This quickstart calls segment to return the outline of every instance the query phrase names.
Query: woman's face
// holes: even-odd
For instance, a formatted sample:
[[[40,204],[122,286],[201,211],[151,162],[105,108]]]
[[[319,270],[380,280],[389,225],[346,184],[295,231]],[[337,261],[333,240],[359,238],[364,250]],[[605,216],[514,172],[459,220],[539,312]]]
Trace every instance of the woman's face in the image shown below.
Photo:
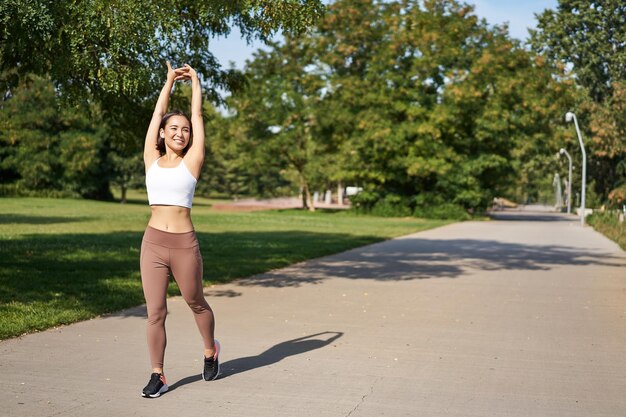
[[[161,130],[161,134],[165,141],[165,146],[176,152],[181,152],[188,146],[190,139],[190,124],[186,117],[180,115],[176,115],[169,118],[165,127]]]

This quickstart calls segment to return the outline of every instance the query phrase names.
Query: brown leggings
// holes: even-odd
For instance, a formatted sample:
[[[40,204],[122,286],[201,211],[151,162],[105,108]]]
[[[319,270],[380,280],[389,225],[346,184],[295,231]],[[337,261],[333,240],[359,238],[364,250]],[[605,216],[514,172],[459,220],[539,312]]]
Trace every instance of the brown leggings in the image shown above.
[[[195,320],[203,340],[205,349],[212,349],[214,345],[214,315],[203,294],[202,278],[203,272],[203,264],[198,241],[194,231],[183,233],[171,233],[159,230],[148,226],[144,234],[141,247],[140,266],[144,296],[146,301],[148,314],[147,337],[151,364],[153,368],[163,368],[166,343],[165,321],[167,313],[166,298],[170,271],[177,283],[182,295],[194,314]]]

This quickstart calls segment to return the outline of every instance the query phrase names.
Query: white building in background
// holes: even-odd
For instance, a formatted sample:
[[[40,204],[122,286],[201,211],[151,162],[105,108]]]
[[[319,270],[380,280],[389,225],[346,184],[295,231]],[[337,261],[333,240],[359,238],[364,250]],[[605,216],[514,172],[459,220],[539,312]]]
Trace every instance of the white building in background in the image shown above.
[[[363,190],[362,187],[348,186],[347,186],[345,190],[346,196],[350,196],[355,195],[362,191]]]

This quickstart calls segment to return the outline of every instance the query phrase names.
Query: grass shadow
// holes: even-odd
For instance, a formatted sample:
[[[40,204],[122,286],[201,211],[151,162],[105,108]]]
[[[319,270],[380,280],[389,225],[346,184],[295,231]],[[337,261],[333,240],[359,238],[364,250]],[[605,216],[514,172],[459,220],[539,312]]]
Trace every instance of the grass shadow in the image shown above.
[[[95,218],[86,216],[78,217],[45,216],[24,215],[18,214],[10,214],[4,213],[0,215],[0,224],[30,224],[35,225],[65,223],[70,223],[93,220]]]
[[[40,330],[53,326],[90,318],[97,315],[116,312],[123,316],[143,315],[143,312],[130,308],[144,303],[139,268],[140,249],[143,232],[112,232],[98,234],[90,233],[52,234],[25,234],[16,238],[0,240],[0,339],[17,336],[27,331]],[[380,240],[375,237],[293,231],[265,232],[198,233],[204,264],[204,278],[206,282],[227,282],[233,279],[257,274],[307,259],[313,258]],[[227,291],[206,287],[207,297],[239,297],[241,292]],[[179,295],[178,287],[172,283],[167,291],[169,295]]]
[[[413,237],[387,241],[371,246],[364,246],[382,240],[374,236],[358,236],[336,233],[319,233],[296,231],[198,233],[204,264],[204,277],[207,282],[226,282],[236,279],[239,286],[290,287],[318,284],[329,278],[362,279],[389,281],[459,277],[468,269],[491,271],[523,270],[528,271],[547,270],[560,265],[582,266],[586,265],[625,266],[624,260],[608,253],[596,253],[575,247],[544,245],[529,245],[481,239],[450,239],[442,240]],[[19,238],[0,240],[0,339],[16,336],[26,331],[38,330],[60,324],[66,324],[98,315],[123,310],[118,314],[131,316],[137,314],[135,309],[124,310],[144,303],[139,270],[139,260],[142,232],[113,232],[100,234],[39,234],[23,235]],[[206,287],[207,297],[239,297],[240,291]],[[177,285],[170,284],[168,295],[179,295]],[[305,268],[287,266],[309,259]]]
[[[236,279],[239,286],[294,287],[318,284],[329,278],[362,279],[393,281],[459,277],[468,269],[491,271],[525,270],[530,271],[546,270],[562,265],[582,266],[587,265],[626,266],[624,259],[614,254],[565,246],[520,244],[483,239],[428,239],[414,236],[368,245],[383,240],[378,236],[311,232],[288,230],[284,231],[250,231],[211,233],[199,232],[198,237],[204,261],[204,277],[207,283],[226,282]],[[143,231],[126,232],[51,234],[24,234],[15,238],[0,240],[0,339],[16,336],[25,332],[73,322],[112,312],[122,316],[144,315],[139,310],[130,308],[144,303],[139,270],[140,247]],[[224,291],[219,288],[206,287],[206,297],[238,297],[242,293],[234,289]],[[168,290],[170,295],[179,295],[178,288],[173,283]],[[309,259],[305,268],[287,266]]]

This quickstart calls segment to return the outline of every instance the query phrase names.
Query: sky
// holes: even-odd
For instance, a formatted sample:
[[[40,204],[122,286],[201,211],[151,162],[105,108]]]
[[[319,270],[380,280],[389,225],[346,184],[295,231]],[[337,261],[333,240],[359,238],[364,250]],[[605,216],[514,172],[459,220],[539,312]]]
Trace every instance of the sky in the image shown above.
[[[535,14],[540,13],[546,9],[555,9],[559,0],[466,0],[466,2],[475,6],[475,13],[480,17],[486,19],[489,24],[502,24],[508,21],[511,36],[524,41],[528,35],[527,27],[534,28],[536,24]],[[261,47],[262,43],[257,41],[251,45],[246,45],[245,41],[240,38],[239,30],[233,30],[227,38],[218,38],[213,40],[211,44],[211,50],[222,65],[228,67],[231,60],[237,68],[242,69],[246,59],[250,59],[254,51]]]

